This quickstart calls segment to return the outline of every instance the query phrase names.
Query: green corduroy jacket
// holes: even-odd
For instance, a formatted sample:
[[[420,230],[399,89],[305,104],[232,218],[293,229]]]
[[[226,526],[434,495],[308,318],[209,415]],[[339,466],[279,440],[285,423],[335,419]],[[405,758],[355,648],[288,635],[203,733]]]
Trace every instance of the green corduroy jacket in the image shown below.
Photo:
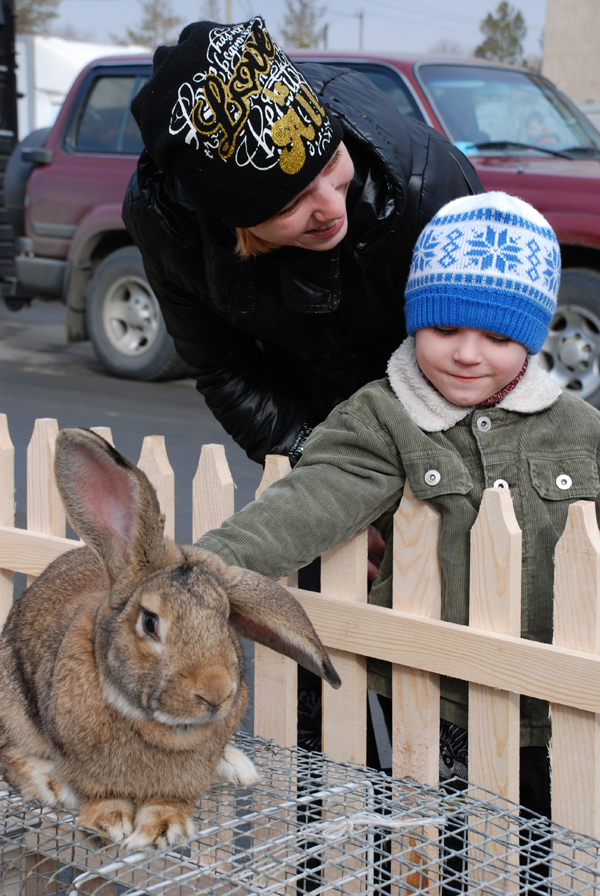
[[[416,365],[413,340],[409,338],[391,358],[387,378],[369,384],[336,408],[308,439],[302,459],[290,474],[267,489],[259,499],[201,538],[196,544],[220,555],[226,562],[251,569],[277,579],[301,567],[374,521],[387,544],[379,575],[370,593],[370,603],[391,607],[393,519],[407,478],[415,496],[428,500],[441,513],[442,620],[468,625],[470,532],[479,511],[483,491],[501,480],[510,487],[516,517],[522,530],[522,637],[545,642],[552,642],[554,549],[566,523],[569,503],[582,499],[595,500],[599,512],[600,412],[572,395],[564,394],[532,358],[518,387],[492,408],[460,408],[447,402],[427,385]],[[522,696],[521,746],[538,746],[547,743],[550,731],[547,703]],[[442,678],[442,718],[467,727],[467,682]],[[373,659],[369,663],[369,687],[387,696],[391,694],[390,665]]]

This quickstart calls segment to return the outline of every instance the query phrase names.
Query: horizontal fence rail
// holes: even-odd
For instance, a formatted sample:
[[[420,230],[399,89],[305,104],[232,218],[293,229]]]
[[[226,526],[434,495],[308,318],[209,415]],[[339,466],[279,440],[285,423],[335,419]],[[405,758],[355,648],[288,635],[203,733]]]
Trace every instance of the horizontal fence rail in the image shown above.
[[[367,546],[365,530],[322,557],[321,594],[299,590],[295,574],[284,582],[305,608],[344,681],[339,691],[323,688],[323,751],[334,760],[366,763],[367,656],[393,663],[393,773],[426,784],[436,784],[439,772],[439,675],[443,674],[469,681],[469,774],[471,782],[518,803],[519,797],[519,694],[549,700],[553,729],[551,752],[553,822],[600,839],[600,539],[594,503],[579,501],[570,506],[567,525],[556,549],[554,643],[549,645],[520,638],[521,536],[508,490],[487,489],[472,534],[469,627],[440,621],[439,514],[407,489],[394,519],[394,572],[393,609],[369,606],[366,586]],[[13,572],[22,572],[32,579],[52,560],[81,543],[64,537],[65,519],[52,475],[54,441],[58,429],[55,420],[37,420],[27,454],[28,470],[27,530],[14,528],[14,455],[5,415],[0,415],[0,623],[5,619],[13,599]],[[257,645],[255,655],[255,734],[289,747],[296,743],[297,666],[290,660]],[[191,491],[194,539],[219,524],[234,512],[234,485],[222,445],[203,445]],[[147,436],[138,462],[157,490],[167,534],[174,533],[174,478],[162,436]],[[258,493],[290,470],[287,458],[269,457]],[[98,427],[97,432],[112,443],[110,430]]]

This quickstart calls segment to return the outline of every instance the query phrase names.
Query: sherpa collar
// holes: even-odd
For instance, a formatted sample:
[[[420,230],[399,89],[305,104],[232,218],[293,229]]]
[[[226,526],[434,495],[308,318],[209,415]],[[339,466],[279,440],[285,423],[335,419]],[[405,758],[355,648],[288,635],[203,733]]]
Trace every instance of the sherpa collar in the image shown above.
[[[387,372],[392,389],[414,423],[424,431],[435,432],[448,430],[473,411],[474,407],[463,407],[455,405],[434,390],[426,381],[417,363],[414,337],[408,337],[389,359]],[[552,405],[561,394],[561,389],[539,364],[538,355],[530,357],[526,372],[515,388],[495,406],[506,410],[527,414],[538,412]]]

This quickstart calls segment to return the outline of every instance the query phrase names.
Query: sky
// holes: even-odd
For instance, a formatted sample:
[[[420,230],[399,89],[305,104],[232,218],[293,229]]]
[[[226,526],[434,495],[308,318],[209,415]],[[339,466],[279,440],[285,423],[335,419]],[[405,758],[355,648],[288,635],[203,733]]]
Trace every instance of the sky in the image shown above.
[[[467,54],[483,39],[479,27],[486,15],[496,9],[498,0],[422,0],[321,0],[327,11],[321,22],[328,24],[328,46],[329,50],[354,51],[359,49],[360,19],[358,13],[363,12],[363,48],[365,52],[427,53],[442,42],[454,45],[457,51]],[[60,17],[55,23],[54,32],[77,39],[111,43],[111,35],[123,38],[127,28],[139,25],[141,17],[140,0],[60,0]],[[230,0],[233,20],[240,23],[257,14],[263,16],[270,31],[279,39],[285,11],[285,0]],[[512,0],[511,5],[523,14],[528,30],[524,43],[525,55],[541,56],[540,43],[544,27],[546,0]],[[202,0],[171,0],[172,7],[184,24],[204,17]],[[225,16],[225,0],[218,0],[222,9]]]

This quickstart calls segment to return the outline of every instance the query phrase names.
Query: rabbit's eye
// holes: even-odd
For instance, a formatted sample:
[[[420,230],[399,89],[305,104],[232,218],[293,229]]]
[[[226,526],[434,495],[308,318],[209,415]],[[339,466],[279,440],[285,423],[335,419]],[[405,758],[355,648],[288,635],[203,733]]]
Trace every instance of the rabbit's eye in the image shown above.
[[[159,620],[156,614],[144,611],[142,615],[142,623],[144,631],[148,634],[154,637],[157,637]]]

